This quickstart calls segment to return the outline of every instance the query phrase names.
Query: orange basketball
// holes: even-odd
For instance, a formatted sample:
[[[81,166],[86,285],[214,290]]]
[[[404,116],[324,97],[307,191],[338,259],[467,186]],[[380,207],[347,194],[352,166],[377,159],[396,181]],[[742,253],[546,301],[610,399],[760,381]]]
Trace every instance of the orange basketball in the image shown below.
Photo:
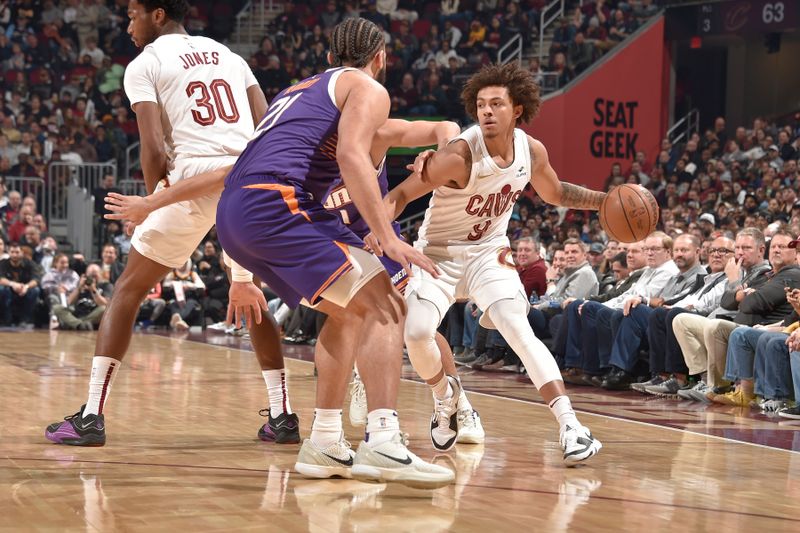
[[[641,241],[656,229],[659,218],[659,207],[653,195],[646,188],[632,184],[624,184],[613,189],[609,192],[601,205],[599,212],[600,224],[609,237],[620,242],[631,243]]]

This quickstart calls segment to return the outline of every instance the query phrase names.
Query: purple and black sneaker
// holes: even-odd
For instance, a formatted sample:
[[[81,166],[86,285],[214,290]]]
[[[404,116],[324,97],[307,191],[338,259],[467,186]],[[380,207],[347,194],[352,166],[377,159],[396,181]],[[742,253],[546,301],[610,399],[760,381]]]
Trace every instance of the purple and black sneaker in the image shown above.
[[[106,440],[105,433],[104,415],[87,414],[84,418],[82,414],[85,404],[78,412],[70,416],[65,417],[63,422],[58,422],[51,424],[46,428],[45,437],[49,440],[57,444],[77,446],[103,446]]]
[[[300,442],[299,427],[299,423],[297,415],[293,413],[292,414],[282,413],[274,419],[268,409],[264,409],[259,412],[259,415],[268,417],[268,422],[261,427],[258,432],[258,436],[262,441],[273,442],[280,444],[295,444]]]

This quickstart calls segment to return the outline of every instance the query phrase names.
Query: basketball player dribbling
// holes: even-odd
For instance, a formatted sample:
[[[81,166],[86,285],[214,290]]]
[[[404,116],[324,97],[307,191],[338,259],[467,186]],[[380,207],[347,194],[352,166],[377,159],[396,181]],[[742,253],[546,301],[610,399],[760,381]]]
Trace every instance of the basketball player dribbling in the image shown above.
[[[130,0],[128,10],[130,21],[128,32],[135,44],[144,50],[126,68],[124,83],[126,93],[136,114],[141,143],[142,167],[148,192],[203,172],[232,165],[251,137],[255,126],[266,110],[266,100],[254,76],[244,60],[222,45],[208,38],[189,36],[181,23],[190,6],[185,0]],[[213,225],[219,194],[209,194],[202,197],[166,207],[155,212],[135,230],[127,266],[116,285],[113,297],[103,317],[97,337],[87,402],[77,413],[49,426],[45,437],[56,443],[81,446],[103,446],[106,440],[103,409],[114,379],[129,345],[139,305],[149,290],[171,270],[184,264]],[[262,440],[291,443],[299,441],[298,421],[288,402],[279,336],[273,323],[266,319],[251,324],[251,338],[267,385],[270,402],[269,421],[258,431]],[[244,297],[264,297],[249,273],[234,264],[230,298],[233,306]],[[158,184],[165,175],[167,183]]]
[[[601,444],[575,416],[556,362],[545,346],[534,334],[527,320],[528,302],[511,258],[511,251],[506,233],[514,204],[528,183],[550,204],[579,209],[599,209],[605,194],[560,181],[549,163],[546,148],[515,126],[534,117],[540,105],[539,90],[529,73],[513,62],[503,66],[489,65],[471,77],[466,84],[462,96],[467,112],[480,123],[468,129],[438,152],[420,154],[414,164],[415,173],[388,194],[386,204],[392,218],[398,215],[408,202],[434,190],[415,247],[435,262],[441,273],[437,278],[417,267],[406,291],[408,314],[405,329],[405,340],[411,361],[418,374],[432,386],[435,404],[431,425],[431,439],[438,449],[449,449],[456,441],[460,388],[458,380],[445,374],[435,339],[436,328],[456,298],[470,297],[483,312],[481,324],[499,331],[522,361],[530,377],[560,425],[560,440],[566,465],[572,466],[593,456],[601,449]]]
[[[183,201],[222,190],[228,167],[199,175],[145,197],[127,196],[116,193],[108,194],[106,208],[113,212],[105,217],[111,220],[131,220],[136,223],[142,223],[153,211],[179,201]],[[379,129],[372,140],[372,150],[382,154],[392,147],[444,146],[446,142],[460,133],[460,127],[453,122],[413,121],[389,119]],[[356,236],[369,242],[379,249],[379,245],[371,237],[369,227],[357,210],[345,185],[340,181],[332,189],[323,205],[330,212],[337,215]],[[473,409],[462,388],[459,406],[457,443],[478,444],[484,442],[485,434],[478,413]],[[349,413],[351,424],[356,427],[365,426],[367,421],[367,404],[363,383],[357,375],[354,384]],[[409,278],[404,267],[383,254],[380,259],[394,286],[403,294]],[[436,340],[442,354],[443,365],[450,376],[458,376],[451,349],[443,336],[437,332]],[[252,322],[256,320],[253,313],[259,313],[264,304],[253,301],[251,306],[242,306],[243,302],[238,302],[232,306],[239,322],[241,316]],[[381,196],[388,194],[388,174],[384,159],[379,167],[378,180]],[[402,347],[402,335],[391,338],[399,343],[395,346],[384,346],[385,350],[395,352],[400,358]],[[400,234],[399,225],[394,222],[393,227],[396,234]]]

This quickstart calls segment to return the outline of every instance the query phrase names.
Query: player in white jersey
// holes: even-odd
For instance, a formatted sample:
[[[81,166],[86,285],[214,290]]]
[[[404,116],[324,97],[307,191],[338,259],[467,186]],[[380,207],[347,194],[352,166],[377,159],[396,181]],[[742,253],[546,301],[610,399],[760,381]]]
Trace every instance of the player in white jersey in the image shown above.
[[[245,147],[267,107],[264,95],[246,62],[221,44],[208,38],[189,36],[181,23],[190,6],[185,0],[130,0],[128,8],[130,22],[128,31],[137,47],[144,49],[127,67],[124,80],[125,90],[136,116],[140,134],[142,167],[148,193],[201,173],[232,165]],[[55,443],[84,446],[103,446],[106,440],[103,408],[114,378],[128,347],[139,305],[150,289],[170,271],[183,265],[214,224],[219,192],[158,209],[134,230],[129,259],[100,325],[92,366],[88,399],[79,412],[47,427],[46,437]],[[298,423],[288,402],[278,333],[271,319],[259,320],[259,324],[251,324],[251,337],[270,395],[270,419],[258,433],[262,440],[299,443]],[[234,266],[230,297],[233,306],[243,297],[257,293],[263,301],[263,295],[248,272]]]
[[[533,118],[540,105],[538,88],[528,72],[513,63],[501,66],[489,65],[470,78],[461,95],[467,110],[480,124],[468,129],[438,152],[429,152],[417,158],[412,176],[387,196],[387,209],[396,217],[410,201],[434,190],[415,246],[436,263],[441,273],[437,279],[416,268],[406,291],[408,310],[404,336],[411,362],[418,373],[432,386],[435,404],[431,425],[431,440],[439,450],[448,450],[456,442],[459,389],[458,380],[444,373],[440,353],[434,340],[437,326],[456,298],[471,298],[483,312],[480,324],[499,331],[522,361],[529,375],[560,424],[560,437],[565,464],[572,466],[596,454],[602,446],[577,419],[567,396],[558,366],[547,348],[534,334],[527,320],[528,301],[513,262],[506,232],[514,204],[529,182],[544,200],[551,204],[582,209],[598,209],[605,194],[560,181],[549,163],[545,146],[514,127]]]

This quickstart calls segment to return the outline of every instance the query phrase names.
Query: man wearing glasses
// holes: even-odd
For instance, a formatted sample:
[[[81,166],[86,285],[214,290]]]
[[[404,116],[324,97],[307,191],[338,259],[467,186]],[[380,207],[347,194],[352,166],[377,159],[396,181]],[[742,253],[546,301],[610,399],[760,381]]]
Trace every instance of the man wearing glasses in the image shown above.
[[[719,307],[726,285],[725,267],[729,260],[734,259],[734,241],[728,237],[720,236],[713,240],[708,250],[710,274],[704,276],[702,285],[696,291],[672,305],[667,304],[654,310],[648,317],[647,332],[652,379],[646,382],[632,384],[630,389],[659,396],[671,396],[677,394],[686,399],[692,399],[685,395],[702,387],[687,382],[688,371],[679,345],[672,329],[672,323],[675,317],[683,313],[691,313],[705,317]]]
[[[581,361],[580,367],[585,374],[599,377],[602,368],[608,368],[612,343],[612,332],[617,329],[612,327],[612,319],[619,323],[626,300],[635,296],[641,297],[643,302],[649,305],[650,301],[661,297],[662,293],[668,282],[679,274],[679,269],[671,258],[673,240],[663,232],[655,232],[644,240],[644,248],[648,267],[637,282],[626,292],[603,303],[577,300],[567,307],[568,332],[566,350],[566,360]],[[610,372],[603,379],[610,377]],[[595,384],[601,385],[602,381]]]
[[[634,380],[633,371],[637,363],[641,341],[646,336],[648,320],[654,310],[666,305],[673,305],[695,291],[699,285],[698,280],[703,278],[707,273],[699,261],[700,241],[695,235],[684,234],[676,238],[672,247],[672,260],[678,268],[678,274],[669,280],[659,296],[632,295],[626,299],[621,312],[616,310],[611,320],[613,341],[610,360],[612,374],[601,383],[602,387],[609,390],[627,390]],[[657,262],[665,255],[665,246],[645,246],[647,257],[654,257]]]
[[[793,311],[786,298],[785,287],[800,288],[800,270],[796,263],[796,252],[787,246],[794,238],[792,234],[782,230],[776,232],[771,241],[769,258],[772,270],[767,270],[763,257],[765,246],[763,233],[753,228],[746,228],[737,235],[735,249],[735,263],[730,261],[724,270],[728,279],[720,308],[707,318],[690,314],[681,314],[673,320],[673,329],[686,361],[690,375],[700,375],[710,390],[706,392],[707,396],[725,392],[728,384],[723,378],[727,355],[728,340],[732,331],[741,325],[750,326],[771,324],[781,321]],[[735,311],[732,322],[730,316]]]

